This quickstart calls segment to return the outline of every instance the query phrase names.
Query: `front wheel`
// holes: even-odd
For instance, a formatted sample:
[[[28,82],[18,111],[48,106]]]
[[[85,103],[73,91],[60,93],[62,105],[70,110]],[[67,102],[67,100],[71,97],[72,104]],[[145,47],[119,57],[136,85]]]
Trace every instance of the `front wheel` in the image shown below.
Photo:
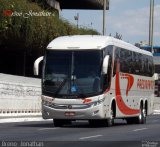
[[[110,118],[107,119],[107,126],[109,127],[113,126],[114,122],[114,114],[113,107],[111,107],[110,114]]]

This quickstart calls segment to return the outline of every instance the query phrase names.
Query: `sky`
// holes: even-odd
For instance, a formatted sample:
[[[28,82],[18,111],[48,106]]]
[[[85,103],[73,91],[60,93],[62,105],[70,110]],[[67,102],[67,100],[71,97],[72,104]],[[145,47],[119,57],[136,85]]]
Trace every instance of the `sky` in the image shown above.
[[[106,35],[107,35],[111,34],[112,36],[116,36],[116,32],[123,36],[123,40],[133,44],[137,43],[141,41],[147,41],[148,43],[149,33],[149,22],[150,0],[110,0],[110,4],[109,9],[106,13]],[[61,17],[76,25],[76,21],[74,20],[74,16],[76,16],[78,12],[79,14],[79,26],[84,27],[92,28],[96,30],[102,34],[102,25],[103,11],[101,10],[62,10],[60,14]],[[154,45],[160,45],[160,0],[155,0],[154,22]]]

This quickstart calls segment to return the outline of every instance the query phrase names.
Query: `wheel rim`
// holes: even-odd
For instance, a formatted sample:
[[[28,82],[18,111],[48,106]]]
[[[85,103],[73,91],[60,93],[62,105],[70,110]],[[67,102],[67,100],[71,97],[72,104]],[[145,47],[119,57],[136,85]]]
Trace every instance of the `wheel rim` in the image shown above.
[[[142,119],[142,112],[141,110],[139,117],[140,122]]]
[[[145,123],[146,119],[146,110],[141,108],[140,111],[141,111],[139,117],[139,123],[141,124]]]
[[[143,109],[143,115],[145,119],[146,117],[146,111],[147,110]]]

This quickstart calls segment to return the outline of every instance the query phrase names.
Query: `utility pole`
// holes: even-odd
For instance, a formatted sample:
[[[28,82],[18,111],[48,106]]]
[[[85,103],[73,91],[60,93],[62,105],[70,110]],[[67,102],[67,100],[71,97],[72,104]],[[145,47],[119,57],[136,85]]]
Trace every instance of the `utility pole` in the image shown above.
[[[103,14],[103,35],[107,34],[106,33],[106,4],[107,6],[106,0],[103,0],[103,7],[104,5]]]
[[[150,12],[149,25],[149,46],[151,46],[151,52],[153,53],[154,52],[153,47],[153,39],[154,25],[154,0],[150,0]]]

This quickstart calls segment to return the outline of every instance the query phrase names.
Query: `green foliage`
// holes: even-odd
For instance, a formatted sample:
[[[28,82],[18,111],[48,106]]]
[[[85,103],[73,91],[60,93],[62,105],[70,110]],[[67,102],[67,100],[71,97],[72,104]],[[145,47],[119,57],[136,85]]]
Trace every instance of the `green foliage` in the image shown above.
[[[0,45],[8,45],[6,44],[14,45],[18,43],[21,47],[32,49],[41,49],[45,48],[48,43],[56,37],[65,35],[86,34],[98,34],[97,32],[91,29],[81,28],[77,29],[74,25],[70,24],[69,22],[58,17],[53,9],[49,8],[47,9],[46,5],[45,0],[0,0]],[[43,13],[52,14],[49,16],[32,16],[30,15],[34,13]],[[6,10],[9,10],[9,14],[12,10],[12,16],[6,16]]]

